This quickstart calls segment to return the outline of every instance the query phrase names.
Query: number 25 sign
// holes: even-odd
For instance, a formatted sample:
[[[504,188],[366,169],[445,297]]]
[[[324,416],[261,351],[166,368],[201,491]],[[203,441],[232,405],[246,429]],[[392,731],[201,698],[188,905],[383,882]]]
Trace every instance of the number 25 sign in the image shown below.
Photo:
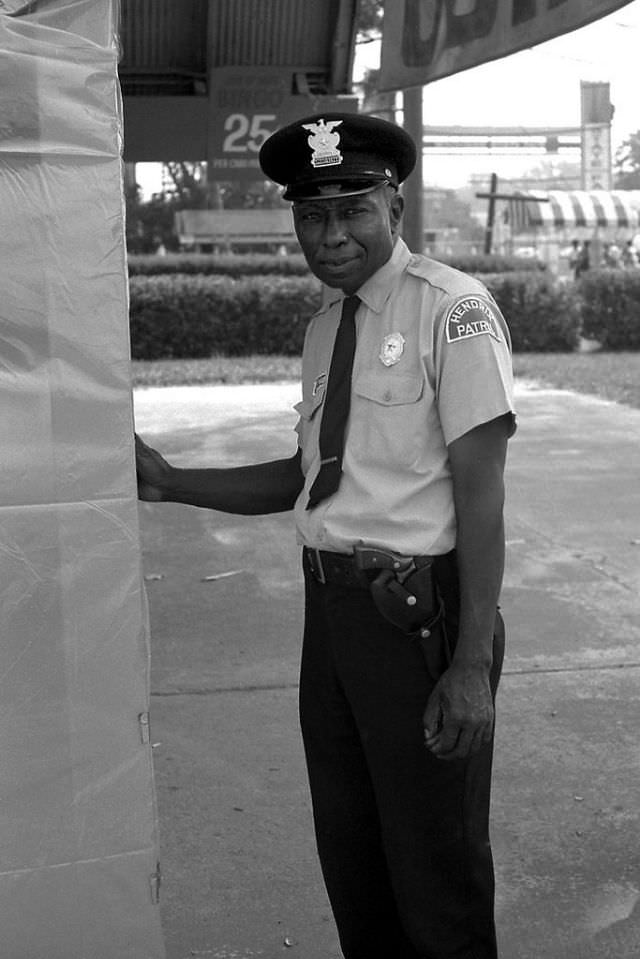
[[[358,100],[354,97],[339,97],[297,95],[290,92],[296,70],[290,68],[226,67],[212,70],[209,77],[211,82],[209,123],[210,129],[209,178],[223,180],[239,179],[248,180],[263,179],[256,156],[267,138],[283,125],[323,109],[355,112]]]

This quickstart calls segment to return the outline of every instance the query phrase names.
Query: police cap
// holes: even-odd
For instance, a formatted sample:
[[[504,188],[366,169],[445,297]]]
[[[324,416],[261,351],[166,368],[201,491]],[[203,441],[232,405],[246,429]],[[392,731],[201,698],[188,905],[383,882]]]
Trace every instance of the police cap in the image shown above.
[[[267,139],[260,150],[259,161],[263,172],[272,180],[286,187],[284,198],[292,201],[354,195],[368,192],[387,182],[397,187],[411,172],[416,162],[416,147],[411,137],[398,125],[375,117],[355,114],[328,112],[303,118],[282,128]]]

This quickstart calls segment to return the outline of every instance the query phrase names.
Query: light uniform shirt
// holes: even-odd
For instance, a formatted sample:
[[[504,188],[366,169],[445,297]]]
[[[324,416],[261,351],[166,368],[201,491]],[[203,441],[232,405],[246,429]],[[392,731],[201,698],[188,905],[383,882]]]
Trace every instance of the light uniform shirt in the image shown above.
[[[391,257],[357,292],[361,301],[356,314],[357,343],[353,369],[351,403],[343,461],[343,473],[338,491],[312,510],[307,510],[308,492],[319,469],[319,431],[329,367],[344,296],[340,291],[330,290],[325,304],[313,317],[306,333],[302,369],[302,401],[295,407],[299,414],[297,427],[305,484],[294,508],[298,541],[306,546],[345,553],[358,543],[385,548],[407,555],[441,554],[455,546],[456,524],[447,445],[475,427],[514,410],[510,339],[506,323],[485,287],[474,278],[410,251],[401,239],[396,240]]]

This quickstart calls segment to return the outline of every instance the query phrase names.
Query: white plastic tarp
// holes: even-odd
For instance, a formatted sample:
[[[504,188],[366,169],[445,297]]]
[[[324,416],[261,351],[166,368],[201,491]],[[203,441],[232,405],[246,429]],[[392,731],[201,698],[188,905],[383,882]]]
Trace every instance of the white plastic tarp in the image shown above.
[[[0,954],[8,959],[160,959],[164,955],[157,900],[157,825],[148,720],[149,686],[148,626],[140,559],[133,451],[122,189],[120,101],[117,77],[117,5],[114,0],[1,0],[0,13],[0,471]]]

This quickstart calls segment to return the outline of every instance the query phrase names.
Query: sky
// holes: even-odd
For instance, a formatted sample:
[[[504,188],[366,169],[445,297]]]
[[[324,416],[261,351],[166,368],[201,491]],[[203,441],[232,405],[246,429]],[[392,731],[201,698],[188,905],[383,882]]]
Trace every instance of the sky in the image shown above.
[[[578,30],[532,48],[429,84],[423,89],[424,125],[503,126],[580,126],[580,81],[608,82],[615,111],[612,126],[613,154],[623,141],[640,129],[640,0],[634,0],[614,13]],[[453,188],[467,186],[472,174],[497,172],[500,177],[520,176],[537,163],[533,156],[499,157],[493,155],[439,156],[430,152],[425,156],[424,179],[426,185]],[[146,197],[160,186],[157,164],[138,164],[137,175]],[[355,74],[356,80],[364,65],[376,66],[379,62],[379,44],[370,43],[358,46]]]

